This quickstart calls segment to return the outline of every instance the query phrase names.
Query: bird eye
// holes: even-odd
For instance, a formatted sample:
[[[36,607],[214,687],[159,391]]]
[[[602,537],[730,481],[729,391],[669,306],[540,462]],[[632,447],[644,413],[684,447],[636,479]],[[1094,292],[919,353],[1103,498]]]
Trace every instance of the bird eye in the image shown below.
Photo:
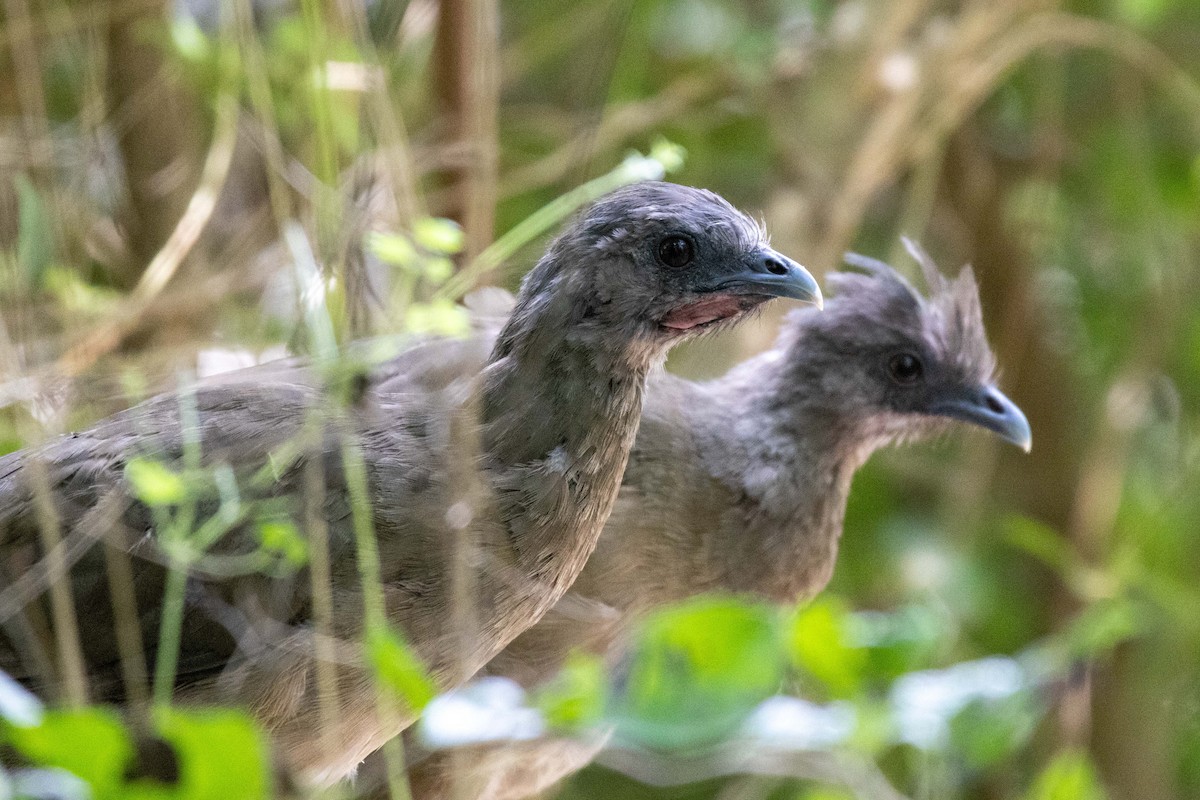
[[[679,235],[672,235],[663,239],[658,245],[658,258],[664,265],[674,268],[681,268],[691,263],[694,257],[694,246],[689,238]]]
[[[892,377],[897,383],[908,385],[915,383],[923,376],[923,365],[918,357],[910,353],[902,353],[892,357],[889,363],[889,370]]]

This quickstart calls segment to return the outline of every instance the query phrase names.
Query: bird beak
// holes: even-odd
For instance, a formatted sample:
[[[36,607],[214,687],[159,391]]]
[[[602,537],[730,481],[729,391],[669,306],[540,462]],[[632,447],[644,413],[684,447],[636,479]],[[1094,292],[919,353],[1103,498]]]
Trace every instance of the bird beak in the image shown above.
[[[723,280],[719,285],[713,287],[712,291],[731,291],[740,294],[752,294],[791,298],[811,303],[823,309],[823,297],[817,281],[803,266],[769,248],[761,248],[747,259],[744,270]]]
[[[960,395],[934,404],[930,410],[935,413],[982,427],[995,433],[1028,453],[1032,444],[1031,428],[1023,412],[1009,399],[994,386],[987,385],[977,388],[969,389]]]

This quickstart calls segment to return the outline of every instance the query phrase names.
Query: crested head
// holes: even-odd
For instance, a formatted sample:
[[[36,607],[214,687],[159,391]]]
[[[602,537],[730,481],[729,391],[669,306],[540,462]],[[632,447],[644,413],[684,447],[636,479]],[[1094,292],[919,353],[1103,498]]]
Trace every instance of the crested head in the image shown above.
[[[820,293],[814,280],[801,266],[769,248],[763,228],[713,192],[661,182],[631,185],[610,193],[579,214],[550,247],[522,285],[514,318],[546,308],[557,309],[558,324],[592,338],[600,337],[617,347],[627,343],[658,354],[681,338],[739,318],[773,297],[786,296],[820,302]]]
[[[952,419],[980,425],[1023,447],[1028,447],[1028,425],[1018,409],[993,386],[997,361],[987,341],[976,282],[970,268],[965,266],[956,279],[945,278],[924,250],[907,239],[904,244],[923,270],[927,291],[925,296],[888,264],[866,256],[846,254],[846,263],[862,271],[841,271],[827,277],[836,293],[821,316],[795,311],[787,323],[781,340],[790,366],[785,381],[793,397],[834,410],[851,429],[873,439],[909,438],[936,432]]]
[[[837,299],[830,303],[829,326],[849,329],[859,324],[878,326],[885,336],[890,333],[896,341],[906,338],[917,340],[945,367],[954,369],[961,379],[985,383],[994,379],[996,359],[987,339],[976,280],[969,264],[963,267],[956,278],[950,279],[943,275],[926,251],[910,239],[903,238],[904,246],[921,267],[927,291],[924,296],[890,265],[876,259],[853,253],[846,253],[845,262],[864,272],[837,272],[828,277],[829,284],[836,289]]]

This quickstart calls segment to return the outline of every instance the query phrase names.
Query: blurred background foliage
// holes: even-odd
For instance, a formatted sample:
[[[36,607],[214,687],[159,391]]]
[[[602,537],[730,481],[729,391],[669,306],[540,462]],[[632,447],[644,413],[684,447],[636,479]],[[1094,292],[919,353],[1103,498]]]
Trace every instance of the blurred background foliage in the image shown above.
[[[562,787],[562,797],[840,798],[908,795],[915,798],[1186,798],[1200,796],[1200,143],[1200,5],[1192,0],[848,0],[508,0],[5,0],[0,11],[0,391],[3,450],[90,422],[190,373],[207,374],[305,349],[303,288],[293,265],[315,257],[334,336],[342,342],[372,334],[462,330],[454,297],[478,281],[514,285],[548,232],[585,195],[567,193],[618,166],[629,150],[655,151],[677,181],[710,188],[765,219],[777,247],[822,274],[850,247],[908,267],[898,235],[918,237],[947,269],[974,264],[1005,389],[1028,414],[1036,442],[1029,457],[976,433],[880,454],[856,477],[836,578],[821,600],[797,614],[711,600],[649,625],[632,684],[668,686],[602,700],[604,679],[584,663],[539,701],[551,721],[575,724],[607,712],[632,743],[655,748],[682,735],[763,744],[754,757],[708,756],[653,769],[616,749]],[[784,682],[814,716],[799,747],[834,760],[763,758],[780,731],[743,714]],[[675,353],[671,369],[711,377],[772,340],[777,314]],[[727,655],[691,677],[655,678],[656,646]],[[162,724],[198,742],[226,720]],[[55,723],[104,729],[100,711]],[[713,638],[687,646],[689,629]]]

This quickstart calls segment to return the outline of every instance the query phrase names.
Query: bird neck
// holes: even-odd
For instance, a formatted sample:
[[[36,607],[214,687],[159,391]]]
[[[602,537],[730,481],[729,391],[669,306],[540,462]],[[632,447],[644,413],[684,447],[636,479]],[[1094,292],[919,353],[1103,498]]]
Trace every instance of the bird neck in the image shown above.
[[[625,430],[640,414],[645,377],[658,351],[642,337],[627,335],[584,319],[584,306],[562,291],[545,300],[517,306],[498,338],[484,376],[481,413],[484,426],[484,450],[496,464],[520,464],[546,457],[555,448],[565,448],[573,457],[581,457],[588,446],[609,450],[632,438],[632,431]]]
[[[513,612],[537,615],[549,607],[574,580],[593,549],[614,502],[641,414],[646,374],[662,347],[635,331],[617,331],[587,319],[586,304],[564,292],[549,292],[517,307],[499,337],[483,377],[481,404],[483,464],[506,527],[507,543],[521,572],[554,583],[531,593],[539,607],[522,607]]]
[[[704,551],[730,553],[730,546],[744,551],[733,556],[747,568],[742,576],[733,568],[731,589],[752,591],[779,602],[792,602],[815,594],[829,581],[835,563],[853,474],[884,441],[872,437],[847,408],[844,400],[823,389],[816,363],[809,375],[802,344],[787,348],[768,351],[730,371],[715,387],[717,395],[727,398],[724,426],[713,421],[711,427],[722,434],[725,463],[741,465],[736,476],[725,476],[724,480],[735,479],[748,507],[744,515],[746,530],[740,530],[720,547],[706,546]],[[729,419],[739,420],[741,424],[729,425]]]

